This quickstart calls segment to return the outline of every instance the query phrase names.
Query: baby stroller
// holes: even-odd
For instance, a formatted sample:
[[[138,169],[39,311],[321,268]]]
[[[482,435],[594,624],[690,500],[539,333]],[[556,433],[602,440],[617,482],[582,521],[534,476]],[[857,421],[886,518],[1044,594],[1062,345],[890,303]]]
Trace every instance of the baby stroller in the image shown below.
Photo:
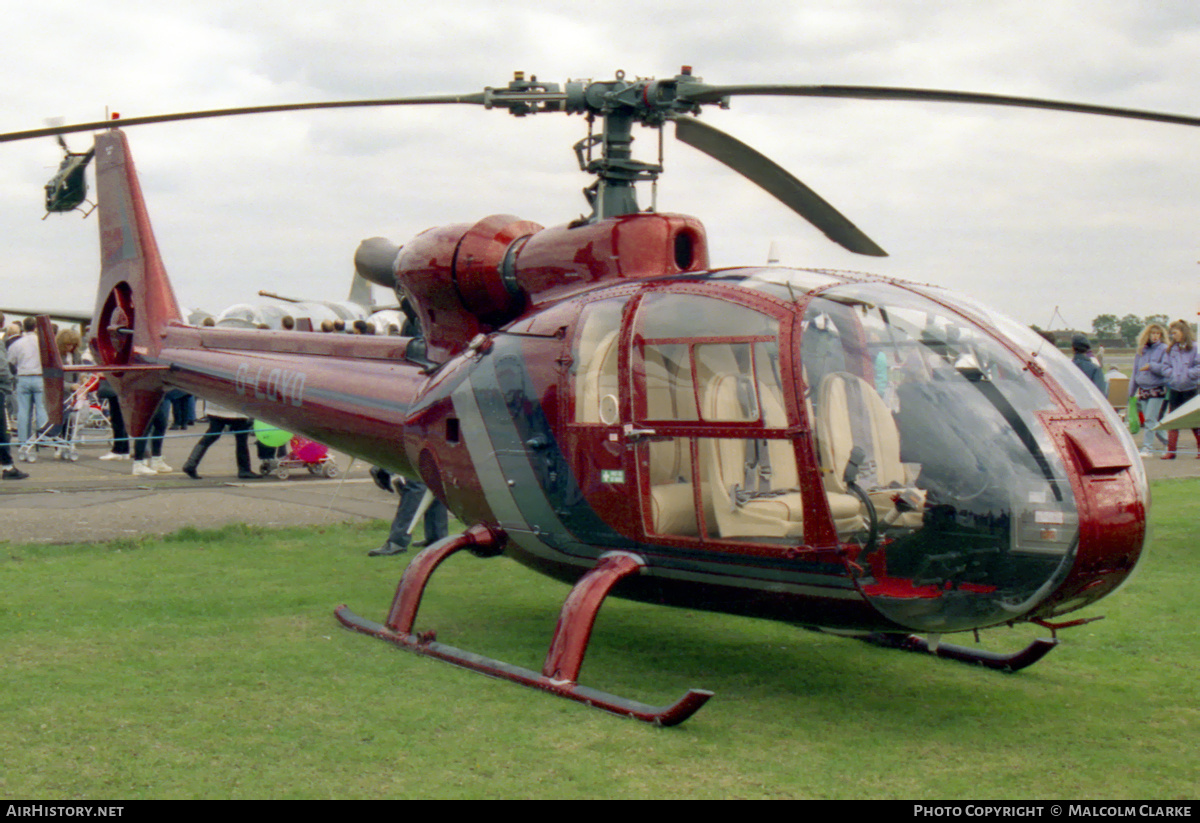
[[[90,436],[106,438],[109,425],[96,391],[100,379],[92,374],[80,383],[63,401],[63,424],[45,426],[28,444],[28,449],[53,448],[55,459],[77,461],[79,457],[77,446]]]
[[[329,455],[329,449],[321,444],[295,435],[289,442],[287,455],[279,458],[261,461],[260,472],[265,476],[269,475],[281,479],[288,479],[291,471],[306,468],[312,475],[322,475],[327,478],[334,478],[338,476],[339,470],[335,459]]]
[[[70,442],[76,444],[91,441],[109,441],[111,433],[111,423],[108,416],[106,402],[100,397],[98,390],[101,379],[99,375],[89,375],[73,394],[73,413],[69,414],[67,430]]]

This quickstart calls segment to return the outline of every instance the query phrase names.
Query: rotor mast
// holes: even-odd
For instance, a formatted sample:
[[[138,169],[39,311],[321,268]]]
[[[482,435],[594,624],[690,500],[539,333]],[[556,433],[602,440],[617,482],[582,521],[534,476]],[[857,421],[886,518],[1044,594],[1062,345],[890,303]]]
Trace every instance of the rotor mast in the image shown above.
[[[678,100],[674,90],[680,82],[699,82],[685,65],[682,73],[673,79],[661,81],[641,79],[627,81],[623,71],[616,72],[616,80],[600,82],[568,80],[564,85],[540,83],[534,75],[528,79],[519,71],[505,89],[485,89],[485,107],[506,107],[515,117],[545,112],[580,113],[601,122],[600,133],[590,135],[576,144],[575,149],[581,170],[593,175],[597,179],[583,191],[593,211],[587,222],[640,212],[634,184],[641,182],[655,182],[663,170],[663,165],[634,159],[632,155],[632,128],[635,123],[660,129],[666,120],[680,114],[698,111],[698,105]],[[598,156],[593,156],[594,147],[599,147]]]

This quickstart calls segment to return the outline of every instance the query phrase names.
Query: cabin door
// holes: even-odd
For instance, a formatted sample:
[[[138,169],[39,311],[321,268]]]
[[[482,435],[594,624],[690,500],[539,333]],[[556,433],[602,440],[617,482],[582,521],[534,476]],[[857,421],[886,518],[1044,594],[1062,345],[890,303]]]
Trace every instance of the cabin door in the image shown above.
[[[630,398],[623,434],[635,457],[643,531],[647,540],[727,541],[795,545],[803,538],[803,517],[795,448],[782,389],[778,318],[755,308],[689,293],[652,293],[642,298],[633,317],[630,350]]]

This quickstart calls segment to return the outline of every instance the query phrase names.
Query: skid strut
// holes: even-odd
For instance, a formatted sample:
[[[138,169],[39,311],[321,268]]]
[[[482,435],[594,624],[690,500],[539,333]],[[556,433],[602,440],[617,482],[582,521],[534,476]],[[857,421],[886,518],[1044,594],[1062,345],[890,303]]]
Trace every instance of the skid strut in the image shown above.
[[[909,651],[929,653],[939,657],[980,665],[986,668],[1008,672],[1015,672],[1036,663],[1058,645],[1058,639],[1036,639],[1022,650],[1009,654],[1003,654],[946,643],[932,643],[917,635],[897,635],[882,633],[874,633],[861,638],[875,645]]]
[[[432,572],[449,556],[465,548],[486,556],[500,551],[507,537],[483,526],[475,526],[461,534],[439,541],[418,554],[403,573],[385,625],[361,618],[341,604],[334,614],[345,627],[388,641],[405,649],[488,675],[512,681],[620,715],[663,726],[674,726],[686,720],[706,703],[713,692],[691,689],[674,704],[656,707],[578,685],[577,681],[597,612],[611,588],[622,578],[640,572],[645,563],[635,555],[616,551],[602,556],[594,567],[578,581],[564,603],[541,674],[437,642],[434,633],[413,633],[413,626],[423,591]]]

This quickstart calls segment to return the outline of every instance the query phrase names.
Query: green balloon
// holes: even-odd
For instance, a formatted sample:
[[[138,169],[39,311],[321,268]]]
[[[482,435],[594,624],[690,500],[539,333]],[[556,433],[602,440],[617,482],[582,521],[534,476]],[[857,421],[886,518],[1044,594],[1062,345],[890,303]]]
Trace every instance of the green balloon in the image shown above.
[[[272,448],[277,448],[286,445],[291,439],[293,435],[272,425],[256,419],[253,424],[257,440],[265,446]]]

